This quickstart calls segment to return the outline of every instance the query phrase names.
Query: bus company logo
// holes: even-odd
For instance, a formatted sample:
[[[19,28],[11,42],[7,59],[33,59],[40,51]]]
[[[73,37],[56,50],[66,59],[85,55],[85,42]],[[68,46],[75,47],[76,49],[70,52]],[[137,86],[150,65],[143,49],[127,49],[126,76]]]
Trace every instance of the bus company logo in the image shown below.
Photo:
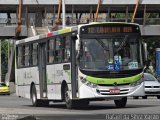
[[[113,85],[115,87],[117,87],[117,82],[114,82]]]

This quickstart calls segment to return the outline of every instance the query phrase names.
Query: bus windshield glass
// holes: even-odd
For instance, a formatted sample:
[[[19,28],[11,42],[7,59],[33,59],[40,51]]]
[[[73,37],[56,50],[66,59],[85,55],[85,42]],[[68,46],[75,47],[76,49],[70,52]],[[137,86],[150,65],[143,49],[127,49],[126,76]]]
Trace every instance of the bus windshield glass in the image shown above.
[[[82,69],[101,70],[109,70],[107,71],[114,70],[112,71],[119,70],[127,70],[138,69],[142,68],[142,58],[140,52],[140,42],[139,38],[132,37],[127,35],[125,35],[125,36],[105,38],[99,38],[93,39],[89,38],[85,39],[86,38],[81,39],[82,43],[81,41],[80,60],[80,68]]]

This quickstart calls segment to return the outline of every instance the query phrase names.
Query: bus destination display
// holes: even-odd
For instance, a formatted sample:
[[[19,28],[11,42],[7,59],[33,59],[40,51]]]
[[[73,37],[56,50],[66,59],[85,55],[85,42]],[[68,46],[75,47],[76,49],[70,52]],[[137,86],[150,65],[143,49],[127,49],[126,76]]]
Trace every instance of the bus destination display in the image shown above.
[[[136,26],[115,26],[115,25],[113,26],[109,26],[105,25],[101,26],[95,25],[97,26],[86,26],[81,28],[81,34],[101,34],[116,33],[139,33],[139,28]]]

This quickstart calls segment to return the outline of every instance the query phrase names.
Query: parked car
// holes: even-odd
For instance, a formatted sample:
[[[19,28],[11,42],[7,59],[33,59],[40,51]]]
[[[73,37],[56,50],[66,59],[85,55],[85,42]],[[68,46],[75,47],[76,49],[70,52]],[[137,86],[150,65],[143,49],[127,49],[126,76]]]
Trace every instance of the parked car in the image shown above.
[[[8,86],[6,86],[6,84],[2,82],[0,84],[0,94],[5,94],[10,95],[10,90]]]
[[[144,73],[144,80],[145,92],[145,96],[141,97],[144,99],[147,99],[147,96],[157,96],[158,99],[160,99],[160,81],[157,80],[152,74],[148,73]]]

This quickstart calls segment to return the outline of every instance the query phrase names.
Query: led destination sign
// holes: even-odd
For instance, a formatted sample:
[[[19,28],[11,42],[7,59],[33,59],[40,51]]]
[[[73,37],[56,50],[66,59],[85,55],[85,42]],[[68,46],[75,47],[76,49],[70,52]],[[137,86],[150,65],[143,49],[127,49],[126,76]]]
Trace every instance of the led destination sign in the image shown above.
[[[139,33],[140,31],[139,32],[139,28],[138,26],[128,25],[124,26],[126,25],[118,25],[120,24],[116,25],[118,24],[114,25],[102,24],[97,25],[99,24],[95,25],[93,25],[85,26],[81,28],[81,34],[101,34],[116,33]]]
[[[103,33],[101,34],[106,33],[118,33],[122,32],[127,33],[133,32],[132,27],[122,27],[124,28],[118,27],[106,27],[100,26],[102,27],[88,27],[88,33]]]

